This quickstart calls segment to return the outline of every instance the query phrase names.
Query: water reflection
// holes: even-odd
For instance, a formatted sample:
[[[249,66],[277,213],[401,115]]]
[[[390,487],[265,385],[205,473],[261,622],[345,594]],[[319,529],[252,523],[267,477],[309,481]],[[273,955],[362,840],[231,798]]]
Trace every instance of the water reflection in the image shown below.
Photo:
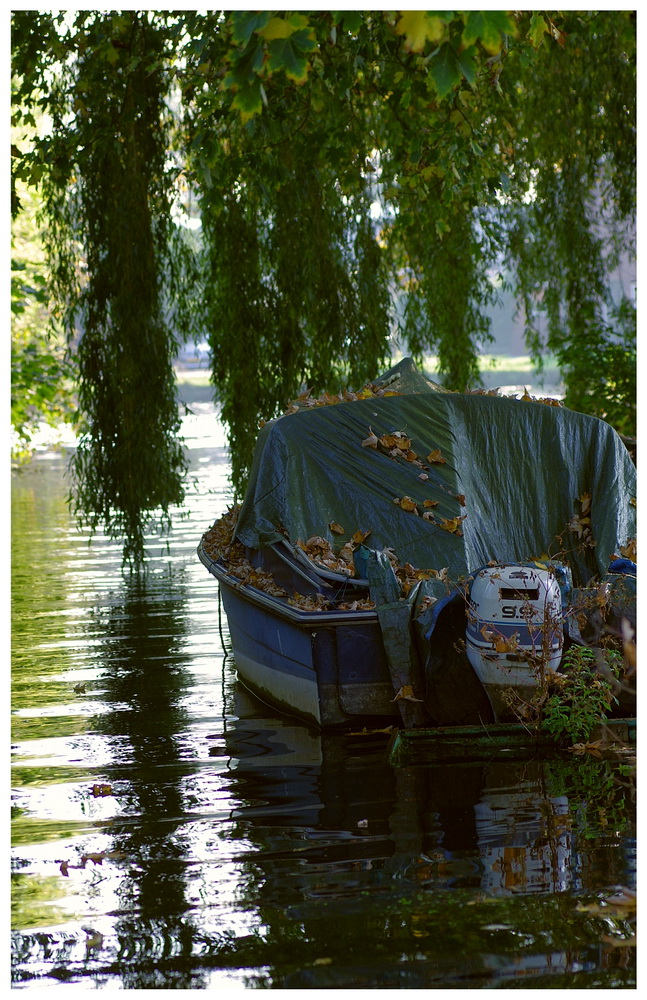
[[[239,687],[219,629],[216,592],[194,553],[200,533],[227,506],[226,462],[222,446],[197,432],[190,446],[195,480],[186,519],[175,526],[170,556],[161,551],[145,581],[122,578],[118,548],[100,537],[91,548],[68,518],[62,460],[43,463],[14,483],[14,533],[12,726],[13,734],[13,986],[35,987],[62,984],[126,988],[479,988],[494,986],[616,988],[634,985],[631,896],[612,902],[621,888],[635,885],[634,806],[623,761],[568,757],[545,760],[488,758],[459,762],[425,760],[397,768],[388,763],[388,733],[321,734],[272,713]]]

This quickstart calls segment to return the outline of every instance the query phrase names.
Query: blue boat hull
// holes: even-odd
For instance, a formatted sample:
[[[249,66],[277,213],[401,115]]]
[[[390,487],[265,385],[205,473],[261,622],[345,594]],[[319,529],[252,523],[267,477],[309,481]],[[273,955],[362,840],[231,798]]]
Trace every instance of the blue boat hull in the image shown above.
[[[239,679],[259,698],[282,711],[320,727],[365,723],[369,718],[393,722],[401,719],[397,708],[377,615],[370,611],[348,612],[304,612],[249,586],[244,586],[201,549],[198,556],[218,582],[223,605],[228,621],[232,647]]]

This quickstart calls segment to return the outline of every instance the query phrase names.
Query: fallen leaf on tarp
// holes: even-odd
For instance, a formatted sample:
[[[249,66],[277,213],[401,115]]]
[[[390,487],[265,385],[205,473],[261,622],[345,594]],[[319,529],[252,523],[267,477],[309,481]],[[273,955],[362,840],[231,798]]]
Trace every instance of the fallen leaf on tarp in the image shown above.
[[[362,447],[369,447],[377,449],[378,443],[378,439],[370,426],[369,427],[369,434],[367,438],[362,441]]]
[[[353,534],[352,539],[353,543],[357,545],[361,544],[368,538],[371,533],[371,530],[363,531],[359,529]]]
[[[464,495],[462,494],[457,494],[455,498],[458,502],[460,506],[465,506],[466,504],[466,499]]]
[[[336,606],[336,610],[349,611],[375,610],[375,603],[368,598],[365,599],[342,603]]]
[[[418,513],[416,503],[410,496],[404,496],[403,498],[393,497],[393,502],[407,512]]]
[[[620,552],[622,556],[635,562],[637,554],[637,542],[635,538],[628,540],[626,545],[620,547]]]
[[[449,533],[462,534],[459,530],[460,525],[467,515],[463,515],[459,517],[447,519],[442,517],[436,522],[442,529],[448,531]]]
[[[347,542],[341,549],[338,554],[338,558],[342,560],[349,565],[353,565],[353,557],[354,547],[352,542]]]
[[[589,512],[591,505],[591,493],[584,493],[579,499],[581,506],[581,514],[585,515]]]
[[[578,538],[584,538],[585,534],[589,528],[591,523],[591,519],[587,517],[583,517],[578,515],[574,515],[569,522],[568,526],[568,530],[577,535]]]
[[[392,702],[399,700],[405,700],[413,702],[421,702],[424,700],[415,697],[414,690],[411,685],[403,685],[399,690]]]
[[[286,601],[290,605],[296,607],[300,610],[311,612],[315,612],[329,610],[331,606],[330,602],[322,594],[308,595],[308,596],[295,593]]]
[[[438,506],[439,502],[440,501],[436,501],[427,499],[423,503],[423,507],[426,508],[432,508]]]
[[[433,464],[442,464],[446,463],[446,459],[442,457],[440,449],[436,449],[427,454],[427,461]]]
[[[429,479],[429,478],[428,474],[424,473],[420,473],[418,477],[421,481],[425,481]]]
[[[329,527],[332,532],[339,534],[345,534],[345,529],[338,523],[333,521],[329,523]]]
[[[401,432],[397,431],[396,432],[384,434],[379,438],[379,443],[388,450],[396,448],[403,452],[403,453],[409,450],[411,446],[411,440]]]

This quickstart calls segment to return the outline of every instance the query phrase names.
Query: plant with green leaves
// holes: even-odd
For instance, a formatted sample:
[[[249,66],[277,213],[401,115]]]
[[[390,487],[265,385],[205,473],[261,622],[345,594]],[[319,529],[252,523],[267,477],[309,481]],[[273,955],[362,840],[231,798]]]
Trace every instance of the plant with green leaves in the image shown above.
[[[561,672],[546,678],[547,696],[543,702],[541,714],[541,725],[559,741],[567,741],[571,744],[586,742],[590,737],[595,727],[606,720],[613,706],[617,702],[611,677],[619,678],[622,672],[622,656],[613,650],[594,650],[587,647],[573,646],[565,653]],[[605,666],[605,672],[599,671],[597,661],[600,656]]]

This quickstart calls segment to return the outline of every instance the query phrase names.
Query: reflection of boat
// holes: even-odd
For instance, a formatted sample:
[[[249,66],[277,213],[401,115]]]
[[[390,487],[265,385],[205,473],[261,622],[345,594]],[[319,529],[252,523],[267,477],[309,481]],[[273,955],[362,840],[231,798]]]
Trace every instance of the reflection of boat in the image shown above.
[[[620,771],[620,764],[588,757],[589,768],[572,755],[549,759],[501,753],[498,747],[464,747],[450,757],[403,766],[386,766],[387,735],[379,732],[319,732],[274,716],[237,685],[223,731],[213,738],[212,755],[229,758],[227,774],[234,808],[227,838],[236,854],[240,904],[246,915],[257,910],[263,931],[252,963],[249,936],[237,934],[234,958],[240,967],[269,969],[273,988],[492,987],[523,978],[526,985],[578,969],[600,970],[602,962],[582,931],[582,903],[604,885],[634,885],[633,809],[628,788],[616,798],[613,825],[608,824],[603,780]],[[586,840],[592,836],[604,838],[608,867],[600,866],[600,840]],[[596,774],[595,791],[590,788],[591,767]]]
[[[408,358],[355,396],[314,401],[304,394],[283,417],[266,424],[259,436],[249,486],[240,511],[226,516],[202,537],[198,556],[218,581],[240,680],[267,702],[322,728],[377,717],[403,720],[405,726],[471,724],[506,717],[501,691],[512,686],[525,693],[542,671],[558,668],[565,644],[587,640],[589,594],[601,628],[608,627],[616,607],[631,619],[634,564],[620,555],[633,555],[635,468],[617,433],[602,421],[558,407],[475,393],[447,393],[427,380]],[[607,579],[608,605],[601,604],[599,580]],[[560,539],[559,561],[544,556]]]

